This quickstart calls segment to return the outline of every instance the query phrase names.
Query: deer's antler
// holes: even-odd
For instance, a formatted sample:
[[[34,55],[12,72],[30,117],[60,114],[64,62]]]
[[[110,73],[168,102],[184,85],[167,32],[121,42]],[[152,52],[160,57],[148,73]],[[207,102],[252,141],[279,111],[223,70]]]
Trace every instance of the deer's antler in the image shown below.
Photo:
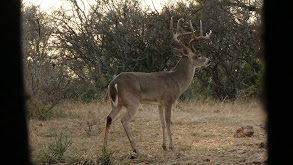
[[[200,19],[200,34],[197,38],[195,35],[195,32],[191,22],[191,19],[189,22],[191,30],[191,32],[187,32],[183,33],[181,29],[181,34],[180,31],[180,21],[184,19],[183,18],[179,19],[177,23],[177,27],[176,34],[174,34],[173,27],[173,15],[171,18],[170,26],[171,30],[171,34],[173,38],[174,41],[180,46],[184,53],[186,53],[190,50],[195,53],[196,51],[196,49],[192,45],[194,41],[201,40],[205,40],[209,39],[212,33],[211,29],[208,35],[207,33],[204,37],[202,31],[202,22]],[[187,47],[182,43],[182,39],[184,35],[192,35],[192,37],[190,41],[189,40],[189,45],[190,49]],[[178,40],[178,38],[180,35],[180,40]]]
[[[177,27],[176,34],[174,34],[173,27],[173,15],[171,18],[170,26],[171,30],[171,34],[174,41],[182,48],[183,52],[187,53],[189,49],[182,43],[183,35],[189,35],[192,33],[183,33],[181,29],[181,34],[180,31],[180,21],[184,19],[183,18],[179,19],[177,23]],[[178,40],[178,38],[180,35],[180,40]]]
[[[191,20],[188,22],[190,23],[190,27],[192,32],[192,38],[189,43],[189,45],[192,51],[195,52],[196,52],[196,49],[192,46],[194,45],[192,45],[194,41],[201,40],[206,40],[210,39],[211,33],[212,35],[212,30],[210,30],[209,34],[206,34],[206,36],[203,36],[202,29],[202,22],[200,19],[200,36],[196,37],[194,32],[195,32],[192,25]]]

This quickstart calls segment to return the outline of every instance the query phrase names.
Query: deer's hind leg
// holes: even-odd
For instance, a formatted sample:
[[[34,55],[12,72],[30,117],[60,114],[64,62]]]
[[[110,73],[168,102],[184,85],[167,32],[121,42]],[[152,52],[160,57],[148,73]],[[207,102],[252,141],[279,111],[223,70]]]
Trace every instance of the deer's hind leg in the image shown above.
[[[121,107],[119,106],[114,106],[112,103],[111,106],[112,104],[112,109],[108,116],[107,117],[106,126],[104,138],[104,146],[108,145],[107,144],[107,139],[109,128],[112,122],[115,117],[119,112],[121,109]]]
[[[132,147],[134,153],[135,151],[137,157],[138,155],[139,157],[140,153],[137,148],[134,140],[131,133],[129,126],[130,121],[132,120],[138,109],[140,104],[139,103],[137,104],[133,104],[129,106],[126,107],[126,112],[124,116],[122,117],[121,121],[126,134]]]

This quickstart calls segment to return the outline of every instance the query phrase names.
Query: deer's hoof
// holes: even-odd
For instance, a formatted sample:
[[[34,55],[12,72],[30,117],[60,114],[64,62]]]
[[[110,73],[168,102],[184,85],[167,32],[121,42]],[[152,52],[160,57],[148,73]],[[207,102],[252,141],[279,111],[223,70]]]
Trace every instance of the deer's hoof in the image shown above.
[[[138,156],[135,154],[131,154],[129,159],[136,159]]]
[[[132,154],[131,152],[129,159],[135,159],[139,157],[141,155],[138,153],[133,152]]]
[[[169,149],[173,151],[176,151],[176,148],[174,146],[170,146]]]
[[[163,150],[166,151],[167,151],[167,149],[166,145],[162,145]]]

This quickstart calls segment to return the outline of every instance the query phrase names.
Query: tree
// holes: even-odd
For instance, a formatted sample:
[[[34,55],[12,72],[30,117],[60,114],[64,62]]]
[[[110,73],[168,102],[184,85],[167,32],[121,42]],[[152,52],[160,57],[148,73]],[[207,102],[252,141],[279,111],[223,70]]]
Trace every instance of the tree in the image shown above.
[[[248,91],[244,94],[254,94],[260,86],[260,84],[256,82],[262,74],[263,69],[261,61],[257,55],[260,49],[260,40],[257,31],[260,22],[259,13],[255,12],[259,7],[259,1],[255,1],[254,4],[237,1],[218,1],[198,0],[200,1],[186,3],[178,3],[177,6],[165,7],[165,12],[166,14],[173,10],[178,12],[181,17],[189,19],[198,27],[199,20],[202,20],[206,31],[210,29],[213,31],[211,39],[207,42],[201,42],[195,43],[195,46],[209,57],[213,61],[211,66],[196,74],[195,82],[199,80],[202,84],[195,83],[193,87],[197,87],[205,90],[200,92],[209,92],[214,96],[221,99],[237,99],[244,91]],[[186,11],[186,6],[190,7]]]
[[[27,84],[35,95],[37,89],[45,89],[46,85],[67,91],[66,96],[73,98],[80,98],[80,96],[94,100],[107,91],[107,86],[114,76],[120,73],[129,71],[154,72],[172,69],[178,60],[170,51],[178,46],[171,41],[170,28],[170,19],[172,15],[177,20],[182,17],[186,20],[191,20],[194,26],[198,31],[199,19],[203,21],[205,33],[211,29],[213,33],[210,40],[195,43],[193,45],[213,61],[211,66],[196,74],[194,81],[187,93],[193,98],[195,92],[207,97],[211,96],[221,99],[235,99],[244,95],[249,96],[255,94],[259,87],[263,68],[259,54],[261,47],[259,36],[257,30],[260,24],[260,14],[261,0],[251,2],[238,0],[234,1],[226,0],[222,1],[196,0],[185,1],[172,4],[166,4],[161,12],[144,9],[138,0],[118,0],[100,1],[90,4],[85,4],[84,1],[68,0],[71,5],[71,9],[60,8],[49,15],[35,9],[24,8],[24,42],[26,55],[24,59],[27,67]],[[190,31],[188,21],[182,24],[183,31]],[[54,79],[56,85],[47,83],[49,79]],[[183,42],[189,42],[187,37]]]
[[[31,112],[37,114],[43,113],[44,111],[47,112],[53,108],[60,100],[64,98],[67,88],[68,81],[66,72],[64,72],[64,67],[62,63],[52,57],[52,55],[56,50],[52,47],[51,38],[53,32],[53,28],[51,25],[50,17],[44,13],[40,11],[39,7],[33,5],[22,9],[23,17],[22,25],[23,29],[23,35],[22,39],[24,55],[23,59],[24,63],[25,84],[26,92],[30,97],[28,105],[32,110]]]

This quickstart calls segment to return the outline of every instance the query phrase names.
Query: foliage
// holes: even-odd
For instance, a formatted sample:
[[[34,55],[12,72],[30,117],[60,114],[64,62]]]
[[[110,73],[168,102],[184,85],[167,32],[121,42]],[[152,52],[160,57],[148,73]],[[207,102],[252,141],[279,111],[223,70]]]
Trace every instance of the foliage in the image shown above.
[[[198,76],[201,81],[206,87],[210,85],[214,94],[218,97],[223,98],[227,97],[230,99],[241,97],[241,91],[251,87],[256,84],[249,80],[256,79],[257,75],[254,73],[262,71],[261,62],[257,56],[260,49],[260,41],[257,35],[256,29],[259,25],[259,16],[256,10],[256,15],[252,15],[251,10],[248,6],[242,6],[242,3],[232,4],[227,2],[223,3],[216,1],[208,1],[201,4],[202,6],[202,19],[209,20],[205,26],[209,26],[210,23],[214,24],[218,21],[222,23],[212,27],[214,32],[213,35],[212,44],[202,43],[200,46],[204,52],[209,52],[212,56],[213,65],[202,72],[200,72]],[[209,75],[213,79],[209,84],[207,79],[204,78]],[[219,14],[211,14],[211,10]],[[212,6],[218,6],[215,8]]]
[[[67,162],[68,164],[77,165],[109,165],[114,164],[113,161],[113,152],[109,151],[104,145],[100,154],[94,153],[95,154],[91,153],[90,155],[84,155],[76,157],[71,157],[71,159]]]
[[[114,76],[122,72],[132,71],[153,72],[171,70],[179,59],[171,53],[171,49],[178,46],[171,40],[170,31],[170,17],[174,15],[174,19],[184,18],[183,30],[190,31],[187,20],[192,20],[194,26],[198,31],[198,22],[202,19],[204,26],[204,31],[211,29],[213,33],[211,39],[207,41],[194,43],[195,47],[212,60],[212,65],[197,72],[195,80],[181,99],[188,99],[213,97],[220,99],[234,99],[256,95],[260,91],[263,68],[260,53],[261,48],[260,39],[258,31],[260,26],[260,13],[262,0],[253,1],[237,0],[233,1],[207,0],[193,0],[166,4],[160,12],[143,8],[138,0],[121,0],[97,1],[89,6],[89,10],[85,11],[86,1],[67,0],[71,5],[71,10],[62,8],[54,10],[50,15],[39,10],[38,6],[23,7],[23,35],[25,76],[27,93],[32,96],[39,105],[55,105],[62,99],[71,98],[87,101],[104,98],[107,92],[107,86]],[[183,42],[188,42],[188,36]]]
[[[102,150],[101,161],[101,165],[111,165],[113,161],[111,157],[112,153],[112,152],[109,151],[106,147],[107,146],[103,146]]]
[[[55,139],[54,143],[50,143],[49,145],[45,146],[44,145],[42,149],[38,156],[42,164],[52,164],[65,162],[66,158],[65,157],[65,153],[71,145],[72,143],[72,141],[68,134],[60,133],[55,132]]]
[[[23,32],[22,41],[24,53],[23,60],[24,66],[25,82],[26,92],[29,97],[27,104],[29,108],[29,115],[35,117],[45,120],[51,114],[51,110],[54,106],[58,104],[61,99],[65,98],[68,91],[67,85],[68,85],[70,81],[69,76],[66,72],[63,63],[52,57],[52,54],[56,51],[53,46],[51,42],[51,37],[54,31],[54,27],[51,23],[51,17],[40,10],[38,6],[30,6],[22,8],[23,15],[22,20]]]

